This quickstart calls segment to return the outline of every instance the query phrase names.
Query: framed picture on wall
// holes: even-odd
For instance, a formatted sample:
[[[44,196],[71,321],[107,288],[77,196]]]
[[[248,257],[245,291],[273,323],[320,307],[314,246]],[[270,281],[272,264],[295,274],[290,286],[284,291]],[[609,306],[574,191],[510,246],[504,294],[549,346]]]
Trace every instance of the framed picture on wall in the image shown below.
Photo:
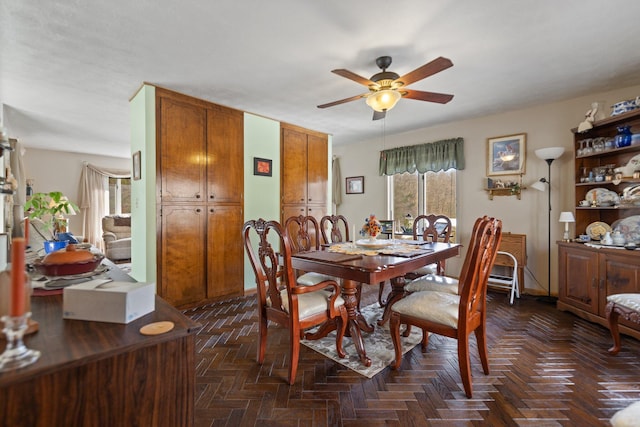
[[[358,176],[356,177],[346,177],[346,194],[364,194],[364,176]]]
[[[525,173],[526,149],[526,133],[489,138],[487,140],[487,176],[504,175],[516,175]]]
[[[138,152],[133,153],[133,158],[132,156],[133,164],[132,173],[134,181],[135,180],[140,180],[141,178],[141,151],[136,151]]]
[[[254,157],[254,175],[265,176],[272,176],[272,159],[267,159]]]

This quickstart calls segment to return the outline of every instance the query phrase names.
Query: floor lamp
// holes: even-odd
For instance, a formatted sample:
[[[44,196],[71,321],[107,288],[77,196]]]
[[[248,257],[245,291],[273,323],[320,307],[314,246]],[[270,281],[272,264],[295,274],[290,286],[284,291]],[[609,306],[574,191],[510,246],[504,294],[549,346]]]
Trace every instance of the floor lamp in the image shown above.
[[[562,147],[549,147],[535,150],[536,157],[546,161],[548,165],[548,179],[543,177],[537,182],[532,185],[532,188],[541,191],[546,191],[545,183],[549,186],[548,193],[548,292],[547,296],[538,298],[539,301],[554,303],[556,302],[556,297],[551,297],[551,209],[551,181],[550,177],[551,173],[551,166],[552,162],[563,154],[565,149]]]

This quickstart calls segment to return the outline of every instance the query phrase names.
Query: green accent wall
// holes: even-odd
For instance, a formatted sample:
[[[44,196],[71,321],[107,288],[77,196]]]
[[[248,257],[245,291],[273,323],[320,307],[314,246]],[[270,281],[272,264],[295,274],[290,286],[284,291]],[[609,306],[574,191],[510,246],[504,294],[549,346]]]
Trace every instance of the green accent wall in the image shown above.
[[[253,219],[263,218],[269,220],[280,220],[280,122],[247,113],[244,114],[244,217],[245,221]],[[253,175],[253,167],[254,157],[272,159],[272,177]],[[255,276],[245,252],[244,273],[244,289],[256,289]]]
[[[131,132],[131,147],[132,157],[135,152],[140,151],[141,157],[141,180],[131,180],[132,246],[132,269],[131,276],[138,281],[150,283],[156,282],[156,209],[155,205],[156,189],[156,145],[155,86],[143,85],[130,102]]]

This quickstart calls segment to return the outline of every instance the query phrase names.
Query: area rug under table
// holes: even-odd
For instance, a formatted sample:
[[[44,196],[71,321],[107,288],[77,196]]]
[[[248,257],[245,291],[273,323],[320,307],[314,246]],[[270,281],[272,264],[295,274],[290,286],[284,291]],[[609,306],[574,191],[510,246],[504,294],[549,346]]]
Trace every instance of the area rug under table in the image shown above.
[[[347,354],[345,358],[338,358],[335,348],[335,331],[320,340],[301,340],[302,344],[351,369],[366,377],[371,378],[391,364],[395,358],[395,353],[389,330],[389,321],[382,326],[378,326],[376,322],[382,317],[383,309],[376,303],[361,309],[362,315],[367,319],[368,323],[375,326],[374,332],[370,333],[363,332],[362,334],[367,356],[371,359],[372,363],[370,367],[366,367],[361,363],[353,342],[350,337],[343,337],[343,348]],[[419,328],[413,327],[409,337],[401,337],[403,354],[410,350],[421,341],[422,333]]]

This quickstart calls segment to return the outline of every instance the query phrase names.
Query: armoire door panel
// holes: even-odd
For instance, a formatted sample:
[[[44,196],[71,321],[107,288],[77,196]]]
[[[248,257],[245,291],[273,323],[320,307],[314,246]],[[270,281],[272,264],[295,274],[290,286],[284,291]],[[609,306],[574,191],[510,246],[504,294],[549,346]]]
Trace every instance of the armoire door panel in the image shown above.
[[[240,111],[222,107],[207,109],[207,201],[218,203],[241,203],[243,196],[243,166],[244,157],[243,153],[244,137],[243,113]]]
[[[160,296],[175,306],[180,306],[192,304],[205,300],[207,296],[206,281],[206,225],[207,213],[205,205],[162,205],[161,246],[161,278]]]
[[[183,202],[205,201],[206,192],[205,182],[206,162],[206,110],[199,106],[161,97],[159,101],[160,105],[159,124],[159,152],[161,176],[161,196],[163,202]]]
[[[286,128],[282,130],[281,171],[281,193],[282,204],[296,204],[307,203],[307,135],[301,132]]]
[[[308,154],[307,177],[307,203],[320,204],[326,204],[327,199],[328,171],[328,141],[326,136],[320,137],[309,133],[307,147]]]
[[[244,289],[243,276],[243,270],[237,267],[243,265],[244,256],[241,234],[243,223],[243,212],[240,205],[225,206],[215,205],[208,205],[207,268],[208,272],[207,285],[207,298],[215,298],[227,295],[241,295]]]

